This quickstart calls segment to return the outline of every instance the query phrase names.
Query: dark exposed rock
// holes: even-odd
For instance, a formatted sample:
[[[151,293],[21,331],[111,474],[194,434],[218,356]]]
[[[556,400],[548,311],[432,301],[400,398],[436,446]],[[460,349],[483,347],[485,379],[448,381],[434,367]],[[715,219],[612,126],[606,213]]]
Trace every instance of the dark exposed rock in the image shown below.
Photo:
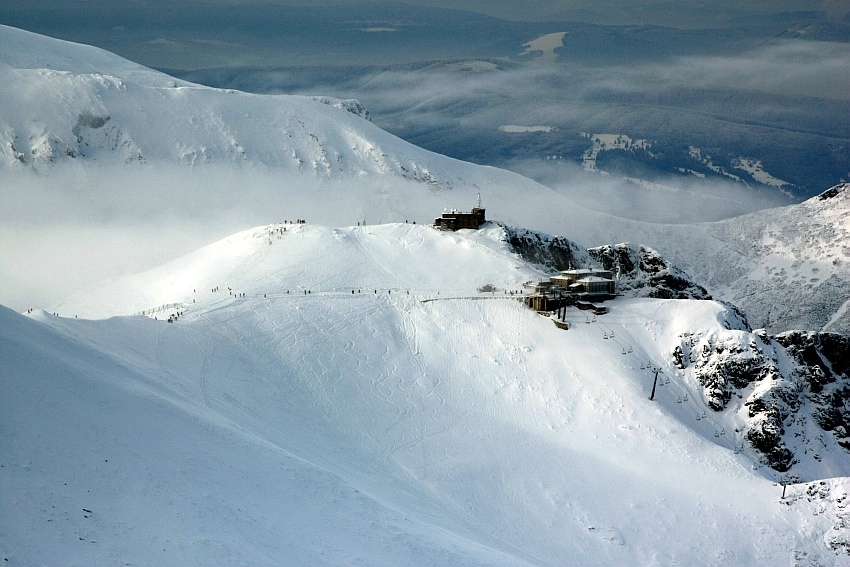
[[[746,437],[753,447],[763,454],[769,467],[779,472],[787,472],[794,463],[794,455],[783,442],[782,437],[784,433],[778,414],[775,409],[771,408],[759,414],[747,432]]]
[[[825,191],[816,197],[819,200],[824,200],[836,197],[843,192],[847,190],[850,184],[846,183],[842,183],[835,186]]]
[[[72,132],[77,139],[78,143],[82,141],[81,134],[84,128],[95,129],[99,129],[106,125],[112,117],[108,116],[98,116],[88,112],[79,114],[77,122],[72,129]]]
[[[364,119],[368,121],[371,121],[370,111],[359,101],[355,99],[339,99],[321,96],[313,96],[313,100],[320,103],[339,108]]]
[[[627,243],[612,245],[606,245],[588,249],[589,256],[605,269],[620,274],[619,292],[636,297],[648,297],[664,299],[712,299],[704,288],[693,281],[686,273],[669,263],[654,249],[644,246],[634,246]]]
[[[818,452],[827,445],[817,431],[830,432],[835,439],[833,447],[850,451],[850,378],[847,373],[850,350],[850,337],[829,333],[791,331],[772,338],[763,330],[736,329],[728,333],[682,334],[680,342],[673,346],[671,357],[679,369],[692,368],[696,379],[702,387],[706,404],[716,412],[726,411],[735,397],[744,401],[736,410],[744,420],[742,432],[746,440],[761,456],[762,462],[778,472],[788,472],[802,457],[820,460]]]
[[[776,335],[775,339],[786,348],[791,355],[800,362],[812,366],[819,366],[823,371],[828,381],[832,381],[833,373],[846,376],[850,374],[850,337],[835,333],[830,333],[793,330]]]
[[[748,321],[746,314],[737,306],[721,300],[715,300],[726,308],[727,315],[724,323],[727,329],[732,330],[753,331]]]
[[[648,297],[666,299],[712,299],[707,291],[691,279],[688,275],[665,260],[656,250],[643,246],[633,246],[627,243],[601,246],[584,250],[573,242],[563,237],[549,235],[533,231],[505,226],[498,223],[505,232],[505,240],[517,254],[530,263],[536,264],[549,271],[556,271],[589,267],[593,264],[619,274],[618,293],[633,297]]]
[[[776,341],[785,347],[786,351],[798,365],[798,372],[804,379],[808,387],[808,398],[813,405],[812,417],[821,428],[832,433],[842,447],[850,449],[850,337],[833,333],[823,333],[808,331],[789,331],[775,336]]]
[[[518,255],[528,262],[536,264],[549,271],[557,271],[587,266],[590,260],[588,254],[581,248],[573,242],[561,236],[553,236],[529,230],[510,227],[497,223],[505,231],[505,240]]]

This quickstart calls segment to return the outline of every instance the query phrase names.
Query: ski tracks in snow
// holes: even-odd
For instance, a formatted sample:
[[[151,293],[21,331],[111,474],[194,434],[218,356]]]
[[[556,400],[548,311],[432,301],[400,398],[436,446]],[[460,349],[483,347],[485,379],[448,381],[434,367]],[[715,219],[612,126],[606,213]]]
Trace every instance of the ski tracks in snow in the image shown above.
[[[699,432],[703,437],[736,453],[747,452],[747,443],[742,439],[731,439],[737,434],[728,431],[712,417],[713,412],[705,402],[701,389],[690,388],[685,382],[685,377],[670,366],[669,360],[659,360],[636,346],[642,344],[629,333],[629,322],[623,322],[617,313],[610,313],[599,317],[585,314],[584,322],[579,315],[572,328],[580,330],[591,346],[610,360],[615,360],[619,350],[623,358],[618,364],[626,371],[625,375],[638,376],[645,378],[636,388],[646,390],[648,398],[655,378],[655,370],[659,371],[655,399],[669,398],[668,410],[682,420],[691,419],[701,422],[701,426],[688,426],[688,428]],[[749,454],[750,458],[757,463],[759,458],[754,454]],[[666,345],[659,345],[659,351],[664,352]],[[584,329],[589,326],[592,331],[592,336]],[[599,339],[608,343],[604,347],[599,343]],[[675,404],[681,404],[681,410],[677,412]]]

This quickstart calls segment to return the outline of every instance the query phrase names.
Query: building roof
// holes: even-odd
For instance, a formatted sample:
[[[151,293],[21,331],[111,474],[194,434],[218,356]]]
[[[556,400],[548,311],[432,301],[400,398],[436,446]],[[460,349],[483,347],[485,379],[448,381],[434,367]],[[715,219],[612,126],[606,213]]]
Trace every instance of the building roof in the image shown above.
[[[605,273],[610,274],[612,270],[608,270],[599,268],[583,268],[579,269],[563,270],[559,273],[566,275],[594,274],[594,273],[598,274]]]

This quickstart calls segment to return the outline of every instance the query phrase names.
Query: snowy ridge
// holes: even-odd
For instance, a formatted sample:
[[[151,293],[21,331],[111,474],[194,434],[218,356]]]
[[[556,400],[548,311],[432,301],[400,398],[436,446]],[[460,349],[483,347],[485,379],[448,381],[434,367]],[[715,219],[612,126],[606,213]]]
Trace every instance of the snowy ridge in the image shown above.
[[[665,233],[672,243],[661,249],[663,254],[691,274],[715,296],[734,303],[747,313],[753,325],[777,332],[793,329],[821,330],[849,334],[850,330],[850,315],[845,306],[850,294],[850,184],[842,184],[798,205],[763,211],[737,218]]]
[[[61,314],[99,318],[144,312],[162,318],[183,309],[194,310],[228,305],[244,296],[267,299],[301,296],[329,297],[402,294],[428,301],[476,296],[507,299],[526,282],[544,276],[539,263],[554,259],[579,267],[590,265],[589,257],[596,257],[607,268],[624,265],[626,295],[638,297],[661,297],[677,292],[687,299],[708,299],[703,290],[649,249],[637,249],[624,245],[591,249],[588,255],[566,239],[490,223],[484,230],[444,233],[423,225],[399,224],[362,227],[332,228],[304,224],[263,226],[244,231],[151,271],[104,284],[55,308]],[[674,342],[664,345],[662,358],[676,369],[687,372],[692,397],[704,397],[707,408],[728,416],[727,428],[741,434],[736,446],[753,446],[757,461],[785,473],[796,463],[805,461],[797,478],[814,479],[824,475],[812,458],[820,462],[824,449],[844,460],[850,414],[823,420],[819,414],[850,394],[839,380],[832,397],[820,394],[819,388],[810,386],[824,364],[819,357],[792,358],[781,345],[761,331],[754,333],[743,315],[733,306],[723,305],[718,315],[709,316],[720,328],[706,333],[693,328],[681,327]],[[835,359],[840,347],[826,348],[826,359]],[[786,432],[784,425],[798,418],[801,425]],[[731,411],[725,411],[733,396],[742,401]],[[485,284],[495,288],[491,295],[477,293]],[[824,339],[817,343],[831,345],[842,338]],[[836,362],[838,376],[844,376],[845,367]],[[823,438],[825,430],[834,434]]]
[[[734,309],[713,301],[620,298],[607,303],[610,313],[596,317],[571,307],[565,332],[506,292],[541,272],[515,255],[499,226],[450,234],[410,224],[339,228],[284,223],[244,231],[161,268],[115,282],[73,305],[105,316],[177,301],[174,323],[138,316],[91,321],[33,312],[30,320],[0,309],[0,355],[4,361],[0,408],[3,428],[17,433],[2,439],[3,483],[17,486],[15,501],[0,500],[13,514],[0,521],[7,554],[17,562],[143,563],[156,556],[170,563],[206,564],[212,561],[321,564],[353,561],[417,564],[545,565],[582,564],[791,564],[796,556],[824,565],[841,565],[849,555],[841,540],[847,478],[831,479],[822,498],[820,480],[848,470],[849,454],[826,434],[821,441],[808,421],[809,446],[785,444],[795,450],[826,442],[818,457],[799,455],[785,477],[772,469],[748,436],[752,426],[743,404],[716,411],[694,363],[702,345],[755,345],[784,372],[793,366],[781,345],[748,330]],[[742,390],[748,397],[765,384],[757,379]],[[649,400],[655,369],[660,373],[653,402]],[[477,293],[482,282],[496,286],[495,292]],[[789,483],[785,505],[778,482]],[[30,535],[51,543],[44,552]],[[685,364],[675,356],[687,344]]]
[[[0,30],[0,83],[4,106],[0,119],[0,168],[30,167],[40,168],[69,159],[95,160],[102,163],[239,164],[334,178],[367,175],[392,175],[449,189],[457,180],[457,173],[469,167],[408,144],[368,123],[368,111],[358,102],[316,97],[253,95],[236,91],[215,89],[180,81],[89,46],[73,44],[2,26]]]
[[[524,281],[541,277],[542,272],[514,257],[501,239],[502,231],[497,227],[482,231],[460,231],[456,233],[442,233],[429,226],[398,223],[393,224],[332,228],[309,224],[277,224],[258,227],[241,232],[150,271],[109,281],[63,302],[51,310],[63,315],[96,318],[133,314],[167,304],[218,301],[239,293],[275,295],[330,293],[373,292],[412,291],[418,294],[445,294],[468,295],[487,283],[500,290],[520,290]]]

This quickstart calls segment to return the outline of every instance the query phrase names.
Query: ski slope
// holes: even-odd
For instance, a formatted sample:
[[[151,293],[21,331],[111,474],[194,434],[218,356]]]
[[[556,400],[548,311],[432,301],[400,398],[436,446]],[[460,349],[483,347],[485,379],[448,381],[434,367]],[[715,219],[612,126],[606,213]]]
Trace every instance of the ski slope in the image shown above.
[[[160,268],[111,283],[72,304],[101,318],[178,302],[183,306],[149,315],[88,320],[36,311],[27,317],[0,310],[0,358],[4,361],[0,395],[2,438],[2,508],[0,549],[11,563],[150,564],[240,563],[469,565],[840,565],[846,563],[847,453],[827,454],[821,469],[788,488],[785,500],[776,473],[762,466],[736,436],[739,413],[709,411],[691,371],[678,371],[670,354],[685,333],[757,340],[727,307],[711,301],[616,299],[598,318],[570,309],[570,331],[561,330],[507,293],[540,273],[507,250],[496,229],[442,233],[417,224],[332,228],[301,224],[264,226],[245,231]],[[662,371],[654,401],[648,400],[656,367]],[[495,294],[476,291],[484,282],[498,286]],[[172,324],[163,317],[181,312]]]

